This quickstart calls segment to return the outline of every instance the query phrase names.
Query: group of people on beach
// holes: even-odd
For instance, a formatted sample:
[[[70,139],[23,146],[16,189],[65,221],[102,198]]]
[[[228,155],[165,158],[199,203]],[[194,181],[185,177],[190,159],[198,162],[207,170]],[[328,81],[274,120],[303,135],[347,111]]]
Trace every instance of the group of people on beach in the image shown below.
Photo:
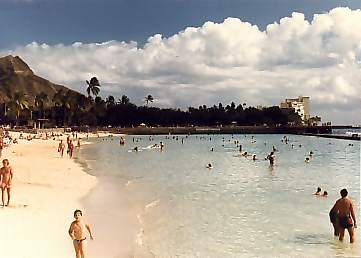
[[[67,153],[71,159],[73,156],[74,150],[74,146],[73,141],[70,136],[69,134],[67,137]],[[61,157],[63,157],[65,148],[66,147],[64,142],[62,141],[64,140],[60,140],[58,147],[58,152],[60,153]],[[79,150],[80,148],[80,138],[78,138],[77,141],[77,146]]]
[[[87,239],[86,235],[87,231],[91,240],[94,239],[92,230],[89,224],[86,223],[83,219],[83,213],[80,209],[76,209],[73,214],[75,220],[71,223],[68,232],[69,235],[72,240],[76,258],[85,258],[85,244]],[[58,151],[63,158],[65,148],[67,144],[67,153],[71,159],[73,157],[74,147],[73,140],[77,138],[77,146],[80,150],[80,138],[78,138],[77,132],[72,132],[72,135],[69,134],[66,139],[66,145],[61,139],[58,146]],[[87,136],[88,139],[88,133]]]
[[[69,235],[72,239],[76,258],[85,258],[85,243],[87,238],[86,235],[88,233],[92,241],[94,239],[92,230],[89,224],[86,223],[82,218],[82,211],[77,209],[73,213],[75,220],[71,224],[68,231]],[[0,169],[0,187],[2,195],[2,207],[6,207],[10,204],[12,184],[14,176],[14,170],[7,158],[2,160],[2,166]],[[62,157],[65,147],[65,145],[61,139],[58,150]],[[4,146],[4,142],[5,134],[2,136],[0,136],[0,157]],[[71,139],[70,140],[68,136],[68,144],[69,156],[72,157],[72,151],[73,147]],[[78,147],[80,147],[80,142],[78,139]],[[27,139],[27,137],[21,137],[21,139]]]

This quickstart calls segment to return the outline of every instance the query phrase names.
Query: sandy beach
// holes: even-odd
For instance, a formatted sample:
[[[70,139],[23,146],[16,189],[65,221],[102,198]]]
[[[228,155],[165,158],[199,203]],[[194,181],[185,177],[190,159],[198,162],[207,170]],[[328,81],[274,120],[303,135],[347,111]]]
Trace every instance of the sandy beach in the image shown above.
[[[64,258],[74,257],[74,252],[70,238],[67,231],[73,218],[73,210],[83,208],[81,201],[97,183],[96,178],[85,173],[81,166],[65,155],[62,159],[57,152],[58,141],[35,139],[31,141],[19,140],[19,144],[13,144],[3,150],[1,159],[7,158],[14,170],[12,196],[9,207],[0,208],[1,229],[2,233],[0,249],[0,257],[13,258],[37,258],[41,257]],[[83,218],[86,218],[86,210]]]

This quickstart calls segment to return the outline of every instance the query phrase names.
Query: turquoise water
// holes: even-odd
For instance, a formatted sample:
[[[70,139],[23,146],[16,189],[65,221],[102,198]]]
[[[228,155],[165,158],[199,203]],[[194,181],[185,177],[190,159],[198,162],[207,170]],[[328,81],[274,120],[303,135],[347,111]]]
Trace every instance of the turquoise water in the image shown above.
[[[281,142],[283,135],[254,135],[253,140],[251,135],[205,135],[201,136],[178,136],[178,140],[172,136],[168,139],[164,136],[126,136],[126,146],[119,146],[119,137],[91,139],[95,144],[82,147],[80,159],[86,162],[89,168],[89,173],[99,177],[102,191],[108,193],[106,198],[112,200],[112,205],[104,210],[100,208],[99,215],[109,215],[120,220],[124,214],[117,214],[116,209],[125,203],[130,206],[141,228],[137,234],[137,242],[132,249],[135,253],[138,247],[147,249],[154,257],[340,257],[361,257],[359,228],[357,232],[357,244],[349,245],[347,235],[343,244],[332,236],[332,227],[328,218],[328,212],[338,198],[340,189],[347,188],[357,210],[356,215],[359,221],[360,185],[360,142],[291,135],[286,135],[290,140],[288,144]],[[239,152],[236,139],[242,144],[243,150],[257,154],[259,160],[237,156]],[[272,169],[264,159],[271,150],[273,145],[277,148],[275,165]],[[107,226],[97,225],[100,230],[122,230],[117,222],[113,224],[108,221]],[[328,198],[312,196],[318,186],[330,193]],[[161,141],[165,144],[164,150],[145,148]],[[310,151],[315,152],[310,163],[303,162]],[[95,191],[89,198],[95,200],[97,195]],[[139,152],[130,151],[136,146],[140,148]],[[205,168],[208,163],[213,164],[213,169]],[[113,239],[115,250],[117,241]]]

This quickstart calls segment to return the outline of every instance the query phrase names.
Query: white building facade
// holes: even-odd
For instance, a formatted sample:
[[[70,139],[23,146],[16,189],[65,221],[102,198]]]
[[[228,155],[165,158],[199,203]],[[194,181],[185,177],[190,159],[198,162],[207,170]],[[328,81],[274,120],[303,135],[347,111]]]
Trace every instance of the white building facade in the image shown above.
[[[280,105],[280,108],[292,108],[301,118],[303,123],[306,123],[310,118],[310,110],[309,105],[310,101],[310,97],[299,96],[298,98],[290,99],[286,99],[284,103],[283,101]]]

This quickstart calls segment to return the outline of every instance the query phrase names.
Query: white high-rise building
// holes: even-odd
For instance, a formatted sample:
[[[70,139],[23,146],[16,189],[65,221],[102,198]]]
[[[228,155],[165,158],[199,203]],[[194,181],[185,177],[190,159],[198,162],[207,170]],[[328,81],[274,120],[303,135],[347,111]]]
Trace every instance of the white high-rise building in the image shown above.
[[[290,108],[294,109],[297,114],[299,114],[303,122],[307,122],[310,118],[310,109],[309,107],[310,97],[299,96],[298,98],[290,99],[286,99],[284,103],[283,101],[280,105],[280,108]]]

